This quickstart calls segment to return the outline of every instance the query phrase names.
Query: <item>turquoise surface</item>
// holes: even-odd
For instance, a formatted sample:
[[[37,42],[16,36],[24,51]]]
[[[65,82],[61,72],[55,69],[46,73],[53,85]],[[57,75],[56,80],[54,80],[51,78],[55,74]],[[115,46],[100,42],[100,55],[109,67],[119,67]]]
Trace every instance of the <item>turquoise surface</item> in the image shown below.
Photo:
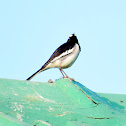
[[[0,79],[0,98],[1,102],[0,107],[0,126],[42,126],[87,126],[126,126],[126,95],[114,94],[95,93],[89,89],[78,82],[67,79],[59,79],[52,83],[33,82],[29,81],[16,80],[4,79]]]

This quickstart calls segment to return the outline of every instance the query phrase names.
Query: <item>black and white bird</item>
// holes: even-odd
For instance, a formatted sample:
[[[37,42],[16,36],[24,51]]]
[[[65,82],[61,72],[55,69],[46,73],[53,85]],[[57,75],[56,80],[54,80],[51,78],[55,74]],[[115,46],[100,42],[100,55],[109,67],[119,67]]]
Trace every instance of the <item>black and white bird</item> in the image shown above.
[[[29,80],[31,79],[36,75],[41,72],[50,68],[59,68],[59,69],[63,76],[63,78],[69,78],[65,72],[63,70],[64,68],[68,68],[69,67],[74,63],[78,56],[81,50],[81,48],[78,42],[78,40],[76,36],[74,35],[76,34],[73,34],[69,36],[69,38],[66,43],[62,44],[59,48],[57,48],[47,62],[36,72],[27,79],[25,80]]]

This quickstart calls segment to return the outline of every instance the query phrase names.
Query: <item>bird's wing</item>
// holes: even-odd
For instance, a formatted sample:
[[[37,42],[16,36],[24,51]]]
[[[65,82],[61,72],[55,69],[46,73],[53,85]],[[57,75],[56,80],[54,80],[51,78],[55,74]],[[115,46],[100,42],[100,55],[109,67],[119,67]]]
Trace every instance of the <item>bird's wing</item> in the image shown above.
[[[76,45],[72,44],[74,45],[70,45],[70,43],[64,43],[64,44],[57,48],[54,52],[49,59],[42,67],[43,70],[52,60],[55,60],[53,59],[61,55],[65,52],[66,52],[66,50],[70,50],[71,49]],[[68,55],[67,52],[66,55]],[[70,51],[68,51],[68,52],[69,52]]]

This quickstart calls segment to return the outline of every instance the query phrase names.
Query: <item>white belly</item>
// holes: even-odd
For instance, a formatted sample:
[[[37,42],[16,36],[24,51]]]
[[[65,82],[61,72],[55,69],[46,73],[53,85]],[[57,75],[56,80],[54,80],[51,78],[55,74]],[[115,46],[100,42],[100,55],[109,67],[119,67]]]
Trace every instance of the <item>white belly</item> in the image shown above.
[[[79,54],[80,50],[79,51],[79,46],[76,44],[74,47],[74,49],[70,49],[69,51],[64,53],[57,57],[52,60],[51,63],[50,62],[47,66],[47,68],[52,68],[56,67],[60,68],[58,67],[66,68],[70,67],[75,61],[77,58]]]
[[[70,53],[67,57],[66,55],[66,59],[65,57],[62,63],[61,61],[61,67],[64,68],[68,68],[69,67],[74,63],[78,56],[80,51],[79,48],[80,47],[76,44],[74,49],[71,54]]]

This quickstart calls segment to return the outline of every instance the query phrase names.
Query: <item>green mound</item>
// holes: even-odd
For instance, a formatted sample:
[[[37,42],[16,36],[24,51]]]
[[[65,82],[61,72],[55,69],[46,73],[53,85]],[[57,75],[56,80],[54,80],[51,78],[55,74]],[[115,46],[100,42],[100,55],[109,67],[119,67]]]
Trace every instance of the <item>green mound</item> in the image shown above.
[[[49,83],[35,82],[15,80],[4,79],[0,79],[0,116],[0,126],[5,126],[3,125],[10,126],[126,126],[126,95],[96,93],[87,88],[81,84],[77,82],[66,79],[61,79],[57,80],[53,83]]]

